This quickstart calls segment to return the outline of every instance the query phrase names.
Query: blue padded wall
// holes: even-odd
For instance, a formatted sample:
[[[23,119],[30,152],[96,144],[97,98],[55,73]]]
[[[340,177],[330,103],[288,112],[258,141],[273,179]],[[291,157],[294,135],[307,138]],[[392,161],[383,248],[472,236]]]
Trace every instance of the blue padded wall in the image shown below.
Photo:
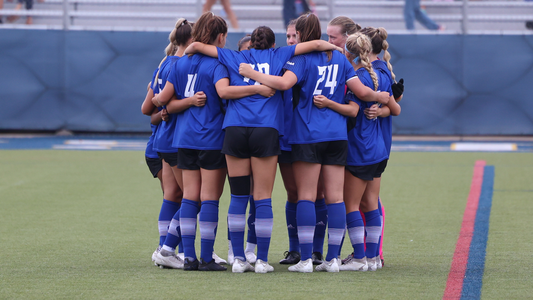
[[[132,132],[149,131],[148,118],[140,113],[140,106],[146,94],[146,87],[154,70],[164,55],[168,32],[125,32],[26,30],[0,30],[0,99],[2,106],[0,113],[0,130],[53,130],[65,129],[77,131]],[[405,79],[406,90],[401,105],[403,114],[393,119],[394,134],[427,135],[533,135],[533,98],[528,92],[533,83],[533,35],[393,35],[388,38],[396,77]],[[226,47],[234,50],[242,34],[230,33]],[[285,35],[277,34],[278,46],[285,45]]]

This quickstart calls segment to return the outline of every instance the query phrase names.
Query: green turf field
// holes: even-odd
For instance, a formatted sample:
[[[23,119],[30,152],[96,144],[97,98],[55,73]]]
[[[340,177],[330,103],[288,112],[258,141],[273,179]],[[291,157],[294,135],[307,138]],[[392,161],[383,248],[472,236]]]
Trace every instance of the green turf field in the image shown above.
[[[505,153],[401,152],[393,154],[383,178],[381,197],[386,209],[386,218],[384,244],[385,267],[377,272],[356,272],[296,274],[287,271],[287,267],[277,263],[288,246],[284,212],[285,194],[280,176],[276,182],[273,199],[275,221],[269,259],[275,269],[274,273],[265,274],[220,272],[216,273],[158,269],[152,263],[150,257],[158,242],[157,220],[162,198],[158,180],[152,179],[145,164],[143,152],[127,151],[72,151],[42,150],[16,151],[2,150],[0,156],[0,299],[357,299],[438,299],[442,298],[469,191],[475,160],[484,160],[495,167],[495,180],[482,295],[482,299],[531,299],[533,292],[533,224],[531,217],[533,210],[533,153]],[[229,199],[227,187],[221,200],[220,223],[215,250],[222,258],[227,256],[226,224],[225,220]],[[344,242],[343,257],[351,252],[349,242]]]

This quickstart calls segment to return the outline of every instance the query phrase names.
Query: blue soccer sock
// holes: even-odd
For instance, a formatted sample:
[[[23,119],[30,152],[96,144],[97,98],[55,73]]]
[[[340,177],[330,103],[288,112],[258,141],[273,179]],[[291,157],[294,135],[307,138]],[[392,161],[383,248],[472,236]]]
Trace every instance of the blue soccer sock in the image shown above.
[[[212,260],[213,250],[216,235],[216,231],[218,224],[219,201],[202,201],[201,208],[199,215],[199,223],[201,239],[201,253],[200,257],[206,262],[210,262]]]
[[[354,211],[347,214],[346,217],[348,233],[354,250],[354,258],[361,259],[365,256],[365,235],[364,233],[365,229],[363,221],[361,215],[359,211]]]
[[[366,222],[365,228],[366,234],[366,248],[365,253],[367,258],[371,258],[375,257],[378,250],[378,244],[381,233],[381,220],[378,209],[372,211],[364,213]]]
[[[264,199],[255,201],[256,209],[256,219],[255,224],[257,240],[257,259],[267,262],[268,260],[268,254],[272,232],[273,226],[273,214],[272,209],[271,198]]]
[[[175,202],[164,199],[161,207],[159,216],[158,221],[158,228],[160,237],[159,241],[159,245],[162,246],[164,244],[172,218],[179,209],[181,204],[179,202]]]
[[[315,202],[316,223],[313,241],[313,252],[323,253],[323,248],[325,237],[326,230],[328,219],[328,214],[327,207],[325,203],[325,199],[320,199]]]
[[[300,252],[300,248],[299,244],[298,235],[296,215],[297,207],[297,203],[292,203],[287,201],[286,204],[286,211],[285,209],[287,228],[288,232],[289,244],[289,251],[291,252],[295,251],[296,252]]]
[[[344,236],[346,225],[346,211],[345,204],[341,202],[327,205],[328,217],[328,252],[326,258],[327,261],[331,261],[332,259],[337,258],[340,251],[340,247],[342,240]]]
[[[198,202],[190,200],[184,198],[182,201],[182,205],[180,211],[180,225],[182,240],[184,251],[184,257],[192,261],[193,260],[197,259],[195,248],[195,241],[197,221],[197,215],[199,204]]]
[[[255,202],[253,198],[253,195],[250,195],[249,202],[250,206],[249,208],[249,212],[247,222],[248,226],[247,243],[245,252],[254,252],[257,244],[257,239],[255,229],[255,223],[256,215]]]
[[[377,250],[377,254],[376,256],[380,257],[381,246],[383,238],[383,228],[384,224],[383,209],[381,201],[378,195],[378,209],[380,216],[381,223],[380,230],[380,237],[378,243]]]
[[[167,236],[164,243],[163,248],[164,249],[171,252],[175,252],[176,247],[181,243],[181,232],[179,219],[180,211],[179,209],[175,214],[170,223]]]
[[[308,259],[312,257],[313,243],[313,238],[315,230],[316,220],[315,206],[314,202],[307,200],[299,200],[297,206],[297,210],[296,212],[299,243],[301,252],[301,260],[303,261]]]
[[[231,201],[229,206],[228,217],[228,226],[233,253],[235,258],[245,262],[244,245],[244,236],[246,224],[246,210],[248,202],[249,195],[235,195],[231,194]]]

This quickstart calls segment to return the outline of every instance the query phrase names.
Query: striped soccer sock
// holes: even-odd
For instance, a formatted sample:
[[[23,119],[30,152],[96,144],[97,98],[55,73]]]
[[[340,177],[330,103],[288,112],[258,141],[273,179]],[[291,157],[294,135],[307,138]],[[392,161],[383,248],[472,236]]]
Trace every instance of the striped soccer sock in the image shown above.
[[[323,253],[323,248],[325,237],[326,230],[328,219],[328,214],[327,207],[325,203],[325,199],[320,199],[315,202],[316,223],[313,241],[313,252]]]
[[[195,248],[195,241],[197,221],[197,215],[199,203],[195,201],[184,199],[182,201],[182,205],[180,211],[180,225],[182,240],[184,251],[184,257],[189,259],[191,261],[197,259]]]
[[[263,261],[268,261],[268,254],[272,232],[273,224],[273,214],[272,209],[271,198],[264,199],[255,201],[256,209],[256,219],[255,224],[257,240],[257,259],[261,259]]]
[[[236,259],[240,259],[241,261],[245,261],[244,246],[244,235],[246,224],[246,208],[248,203],[249,195],[235,195],[231,194],[231,201],[229,206],[228,217],[228,225],[233,252]]]
[[[296,214],[297,220],[298,236],[301,253],[301,260],[303,261],[308,259],[312,257],[313,243],[313,238],[315,230],[316,220],[315,206],[314,202],[307,200],[299,200],[297,205],[297,209]]]
[[[216,235],[216,231],[218,223],[219,201],[202,201],[201,207],[199,215],[199,223],[201,239],[201,252],[200,257],[206,262],[210,262],[212,259],[214,244]]]
[[[326,258],[327,261],[331,261],[333,258],[337,258],[340,251],[341,243],[343,239],[345,231],[346,225],[346,209],[344,203],[335,203],[327,205],[328,217],[328,252]]]
[[[170,223],[167,236],[166,237],[163,247],[166,250],[174,253],[176,248],[181,242],[181,232],[179,219],[180,211],[179,209],[175,214]]]
[[[179,209],[181,204],[179,202],[175,202],[164,199],[161,207],[159,216],[158,221],[158,228],[160,237],[159,241],[159,245],[162,246],[164,244],[172,218]]]
[[[378,244],[381,233],[381,220],[378,209],[372,211],[364,213],[366,222],[365,230],[366,232],[366,248],[365,253],[367,258],[371,258],[375,257],[378,250]]]
[[[296,217],[297,203],[292,203],[287,201],[286,204],[286,211],[285,209],[287,228],[288,232],[289,244],[289,251],[301,252],[300,251],[299,243],[298,239],[297,222]]]
[[[365,233],[364,235],[365,229],[364,224],[361,215],[359,211],[354,211],[347,214],[346,219],[348,232],[354,251],[354,258],[361,259],[365,256]]]
[[[256,217],[255,202],[252,195],[250,195],[249,202],[250,206],[249,208],[249,212],[247,221],[248,227],[247,241],[246,248],[245,252],[254,252],[257,243],[257,239],[255,229],[255,221]]]
[[[384,208],[382,205],[380,198],[378,196],[378,209],[380,216],[381,224],[380,229],[381,227],[380,233],[380,237],[378,243],[377,251],[377,255],[379,258],[382,251],[382,245],[384,229]]]

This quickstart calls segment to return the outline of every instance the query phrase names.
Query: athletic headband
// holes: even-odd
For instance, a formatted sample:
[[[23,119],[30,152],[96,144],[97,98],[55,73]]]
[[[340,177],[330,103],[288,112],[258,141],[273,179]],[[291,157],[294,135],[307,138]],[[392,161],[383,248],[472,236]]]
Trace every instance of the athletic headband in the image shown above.
[[[351,52],[347,49],[346,44],[345,44],[344,48],[346,52],[350,53],[350,54],[355,56],[355,54]]]

